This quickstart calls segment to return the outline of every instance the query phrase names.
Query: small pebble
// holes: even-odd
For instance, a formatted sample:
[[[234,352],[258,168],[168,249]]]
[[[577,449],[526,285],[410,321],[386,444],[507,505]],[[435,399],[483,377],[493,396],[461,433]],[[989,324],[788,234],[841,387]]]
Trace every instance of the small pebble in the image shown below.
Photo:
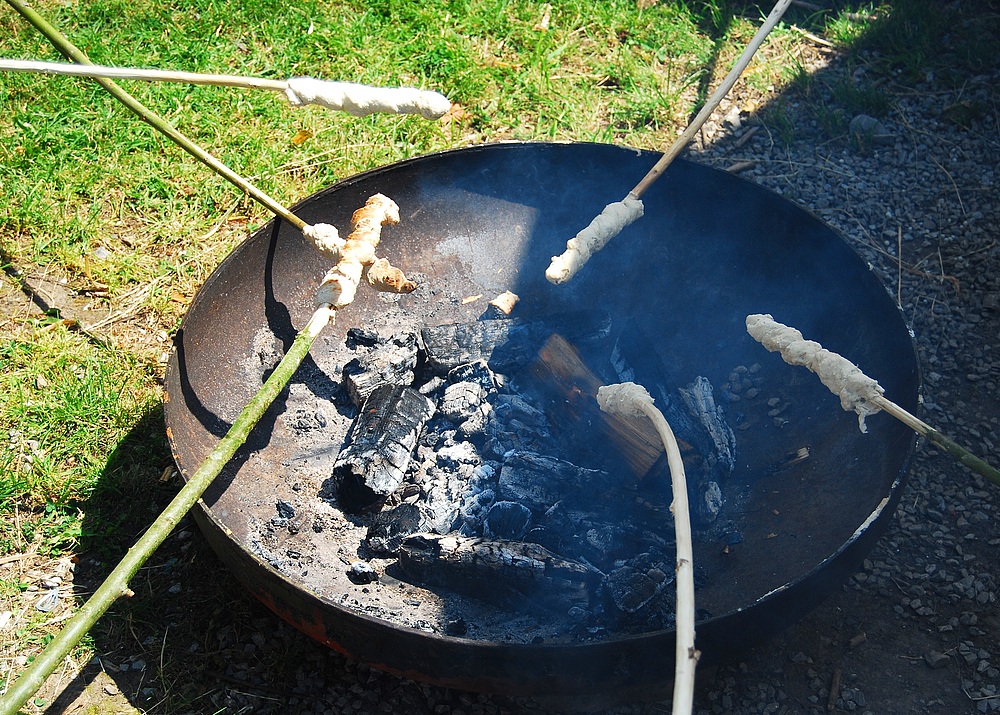
[[[937,651],[930,651],[924,654],[924,661],[931,669],[938,669],[947,665],[950,660],[949,656],[946,655]]]
[[[347,573],[348,577],[354,584],[368,584],[378,580],[379,576],[375,570],[368,562],[362,561],[355,561],[350,564]]]

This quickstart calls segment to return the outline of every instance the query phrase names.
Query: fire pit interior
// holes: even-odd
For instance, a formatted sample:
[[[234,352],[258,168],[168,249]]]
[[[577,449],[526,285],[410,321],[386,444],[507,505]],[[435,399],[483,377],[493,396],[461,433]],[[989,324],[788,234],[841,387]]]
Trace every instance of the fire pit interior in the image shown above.
[[[214,547],[242,582],[271,608],[314,637],[387,670],[462,688],[527,694],[646,693],[670,683],[673,655],[673,544],[669,479],[658,443],[642,424],[603,417],[592,398],[600,384],[633,380],[647,387],[683,443],[694,514],[699,646],[710,659],[772,633],[812,608],[859,563],[894,508],[915,438],[887,415],[870,418],[866,435],[811,373],[789,367],[749,338],[742,323],[748,313],[768,312],[858,364],[906,409],[916,409],[919,380],[911,339],[889,294],[846,243],[818,219],[769,192],[719,171],[679,160],[645,197],[646,211],[568,284],[554,287],[543,278],[548,259],[604,205],[621,197],[656,157],[608,145],[498,144],[422,157],[357,176],[305,200],[295,210],[306,220],[348,227],[351,212],[379,191],[399,203],[402,223],[383,230],[383,252],[421,286],[412,295],[362,294],[318,341],[289,388],[207,494],[196,515]],[[275,220],[238,247],[205,284],[186,317],[167,376],[167,423],[177,464],[191,474],[281,357],[310,312],[324,260],[293,227]],[[520,298],[509,315],[490,303],[508,290]]]

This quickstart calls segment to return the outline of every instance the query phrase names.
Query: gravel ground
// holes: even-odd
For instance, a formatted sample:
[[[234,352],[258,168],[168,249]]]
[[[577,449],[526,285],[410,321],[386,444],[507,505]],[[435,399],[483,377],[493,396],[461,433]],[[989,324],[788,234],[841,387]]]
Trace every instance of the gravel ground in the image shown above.
[[[785,97],[784,115],[793,131],[787,144],[774,127],[736,121],[739,99],[719,113],[728,120],[707,128],[694,158],[725,169],[742,163],[744,176],[809,208],[842,232],[885,281],[914,333],[924,376],[924,419],[994,463],[1000,462],[1000,302],[1000,201],[996,200],[1000,153],[1000,71],[946,85],[930,74],[914,86],[882,85],[893,101],[889,112],[859,141],[843,136],[830,138],[810,101]],[[696,713],[974,713],[1000,712],[999,490],[926,443],[921,442],[902,502],[886,535],[854,576],[808,617],[774,639],[700,674]],[[370,669],[310,641],[252,602],[223,570],[196,530],[189,525],[163,545],[128,611],[104,620],[97,641],[103,659],[82,672],[57,707],[61,713],[100,667],[114,679],[102,692],[121,691],[132,705],[153,712],[217,712],[434,713],[458,715],[552,711],[552,704],[457,692],[402,680]],[[606,713],[670,712],[669,702],[617,706]],[[114,637],[115,628],[131,629],[131,637]],[[594,710],[600,703],[578,704],[576,710]],[[871,122],[848,116],[856,129]],[[87,581],[83,563],[76,581]],[[827,75],[846,71],[828,66]],[[114,641],[111,653],[100,644]]]

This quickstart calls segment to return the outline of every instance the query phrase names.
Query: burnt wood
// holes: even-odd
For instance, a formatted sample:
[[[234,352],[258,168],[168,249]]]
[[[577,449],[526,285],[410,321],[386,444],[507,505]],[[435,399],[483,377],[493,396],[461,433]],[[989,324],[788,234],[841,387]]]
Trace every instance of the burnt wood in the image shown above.
[[[526,321],[514,318],[494,319],[421,328],[420,334],[428,365],[432,370],[442,375],[459,366],[479,361],[486,362],[493,371],[504,373],[524,366],[534,360],[545,341],[554,333],[585,343],[604,339],[609,335],[611,323],[610,315],[602,311],[574,311],[561,314],[548,316],[543,320]]]
[[[338,505],[348,513],[377,510],[389,495],[401,485],[421,428],[434,412],[434,403],[412,388],[396,385],[381,385],[373,390],[356,419],[348,445],[342,450],[333,468],[333,475]]]
[[[343,372],[343,383],[356,407],[360,407],[376,387],[385,384],[405,386],[411,385],[414,379],[414,370],[417,364],[417,336],[411,332],[393,337],[362,356],[352,360],[345,365]]]
[[[464,537],[456,534],[442,535],[424,533],[409,537],[402,542],[399,551],[399,565],[408,576],[424,583],[443,586],[490,600],[508,599],[514,594],[527,595],[559,608],[586,607],[603,574],[591,566],[559,556],[537,544],[510,540]]]

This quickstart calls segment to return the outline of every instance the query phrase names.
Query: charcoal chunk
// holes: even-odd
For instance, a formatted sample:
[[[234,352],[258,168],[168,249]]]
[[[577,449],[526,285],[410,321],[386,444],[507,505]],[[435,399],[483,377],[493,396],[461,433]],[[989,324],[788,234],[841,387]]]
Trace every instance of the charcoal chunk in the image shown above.
[[[350,564],[347,573],[349,580],[358,585],[368,584],[378,580],[378,574],[375,570],[369,563],[362,561],[355,561]]]
[[[429,367],[440,375],[445,375],[455,367],[483,360],[496,372],[505,373],[528,364],[535,356],[548,337],[555,333],[578,342],[585,342],[603,339],[610,334],[611,321],[609,314],[596,311],[575,311],[536,321],[525,321],[517,319],[493,319],[474,322],[425,327],[420,334]]]
[[[487,393],[495,391],[498,387],[496,374],[491,370],[485,361],[480,360],[457,366],[448,372],[447,377],[448,381],[452,383],[465,382],[472,382],[481,386]]]
[[[348,514],[380,509],[383,503],[402,483],[421,429],[434,412],[434,403],[412,388],[395,385],[382,385],[374,390],[366,401],[352,428],[349,443],[341,452],[333,467],[333,480],[336,486],[337,501]]]
[[[484,400],[486,393],[482,386],[474,382],[463,381],[448,385],[438,407],[441,414],[455,422],[460,423],[470,418],[478,411]]]
[[[516,502],[506,501],[494,502],[487,513],[484,525],[485,537],[498,539],[519,540],[524,537],[531,525],[531,511],[526,507]]]
[[[375,388],[382,384],[403,385],[411,385],[414,379],[414,372],[417,362],[417,335],[408,333],[396,336],[365,354],[348,362],[343,368],[343,379],[344,385],[353,403],[360,407]]]
[[[594,496],[614,489],[617,485],[616,480],[605,472],[583,468],[558,458],[529,452],[517,452],[507,455],[501,469],[499,480],[499,492],[503,498],[519,502],[534,510],[545,511],[557,502],[564,499],[570,502],[593,501]]]
[[[358,347],[374,347],[380,343],[380,338],[376,330],[353,327],[347,330],[346,337],[346,343],[347,347],[354,349]]]
[[[422,531],[426,528],[419,507],[411,503],[403,503],[391,509],[384,510],[375,515],[368,529],[365,541],[367,548],[375,554],[383,556],[395,556],[403,540],[409,536]]]
[[[604,585],[615,607],[623,613],[634,614],[650,606],[674,581],[670,566],[646,553],[639,555],[620,567],[608,573],[605,579]]]
[[[491,412],[485,428],[487,437],[486,448],[488,452],[499,459],[511,451],[534,452],[542,450],[551,440],[548,419],[544,413],[522,396],[515,394],[499,394],[493,403]]]

